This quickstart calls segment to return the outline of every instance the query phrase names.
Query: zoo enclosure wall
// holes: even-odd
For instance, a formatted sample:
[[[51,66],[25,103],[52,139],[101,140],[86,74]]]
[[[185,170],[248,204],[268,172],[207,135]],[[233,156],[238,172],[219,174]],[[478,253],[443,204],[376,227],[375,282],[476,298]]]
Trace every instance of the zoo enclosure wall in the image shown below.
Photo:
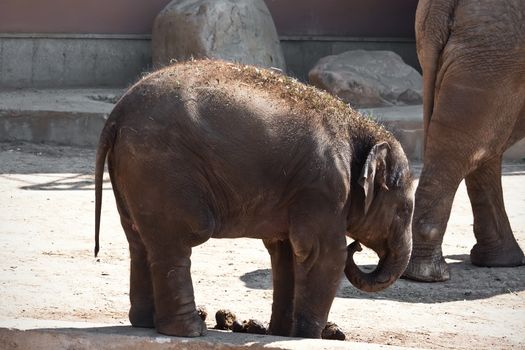
[[[89,86],[123,86],[134,80],[143,71],[151,68],[150,36],[154,17],[170,0],[89,0],[2,0],[0,4],[0,87],[66,87]],[[305,80],[308,71],[320,57],[353,49],[384,49],[394,51],[401,55],[408,64],[418,67],[415,51],[414,32],[414,19],[417,0],[392,1],[388,0],[265,0],[275,22],[281,41],[289,73]]]

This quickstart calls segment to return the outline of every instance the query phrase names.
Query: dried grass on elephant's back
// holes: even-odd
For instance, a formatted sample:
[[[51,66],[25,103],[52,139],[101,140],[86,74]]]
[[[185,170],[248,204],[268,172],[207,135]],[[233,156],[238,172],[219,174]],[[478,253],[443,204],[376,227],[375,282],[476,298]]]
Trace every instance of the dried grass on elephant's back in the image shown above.
[[[333,130],[361,130],[365,133],[376,135],[379,139],[388,140],[394,137],[385,128],[362,116],[337,97],[313,87],[301,83],[295,79],[275,71],[271,70],[222,61],[202,60],[195,60],[190,62],[178,63],[146,76],[143,80],[151,80],[155,83],[160,81],[171,88],[180,88],[181,84],[189,87],[217,85],[224,86],[237,86],[242,83],[248,88],[259,90],[265,93],[273,95],[279,100],[287,103],[295,114],[303,114],[312,118],[320,118],[319,122]]]

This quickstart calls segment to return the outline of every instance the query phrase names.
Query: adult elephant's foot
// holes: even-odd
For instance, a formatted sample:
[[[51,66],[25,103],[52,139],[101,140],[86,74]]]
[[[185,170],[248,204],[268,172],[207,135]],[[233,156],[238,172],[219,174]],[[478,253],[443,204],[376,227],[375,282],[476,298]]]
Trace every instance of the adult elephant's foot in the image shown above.
[[[525,265],[525,259],[524,254],[516,242],[511,242],[507,244],[500,244],[484,245],[479,243],[475,244],[470,253],[471,264],[482,267],[511,267]]]
[[[133,327],[150,328],[155,328],[154,317],[154,307],[153,303],[143,303],[141,304],[137,303],[133,303],[129,311],[129,318],[130,322]]]
[[[401,278],[424,282],[440,282],[450,280],[450,274],[447,263],[445,261],[442,255],[441,248],[433,250],[429,250],[428,247],[414,245],[409,263]]]
[[[187,315],[175,317],[167,319],[157,319],[156,326],[157,331],[162,334],[173,336],[186,337],[196,337],[206,335],[207,331],[206,325],[196,311]]]

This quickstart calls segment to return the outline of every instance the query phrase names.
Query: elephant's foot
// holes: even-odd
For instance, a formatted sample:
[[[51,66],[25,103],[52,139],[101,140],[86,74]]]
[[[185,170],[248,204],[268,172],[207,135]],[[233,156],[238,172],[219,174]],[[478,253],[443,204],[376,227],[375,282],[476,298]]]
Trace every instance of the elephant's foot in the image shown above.
[[[157,319],[156,324],[156,328],[158,332],[163,334],[172,336],[189,337],[196,337],[206,335],[207,331],[206,325],[198,314],[196,310],[188,315],[179,316],[166,319]]]
[[[129,311],[129,318],[130,322],[133,327],[150,328],[155,328],[154,317],[154,308],[153,303],[149,303],[143,304],[133,303]]]
[[[281,312],[277,307],[273,307],[272,315],[269,327],[268,328],[268,334],[272,335],[281,336],[290,336],[292,328],[293,322],[293,313],[291,308],[287,308],[285,312]]]
[[[450,274],[447,263],[445,261],[442,255],[441,249],[433,250],[428,254],[429,250],[424,248],[418,249],[418,247],[414,246],[409,263],[405,271],[401,277],[407,279],[424,282],[440,282],[450,280]]]
[[[523,265],[525,264],[525,259],[523,251],[520,248],[514,241],[506,245],[501,244],[499,245],[483,245],[479,243],[475,244],[470,253],[471,264],[482,267],[511,267]]]
[[[302,315],[297,317],[294,323],[291,335],[292,337],[307,338],[312,338],[317,339],[321,338],[322,329],[325,328],[320,326],[320,324],[324,324],[327,322],[316,322],[316,320],[312,318]]]

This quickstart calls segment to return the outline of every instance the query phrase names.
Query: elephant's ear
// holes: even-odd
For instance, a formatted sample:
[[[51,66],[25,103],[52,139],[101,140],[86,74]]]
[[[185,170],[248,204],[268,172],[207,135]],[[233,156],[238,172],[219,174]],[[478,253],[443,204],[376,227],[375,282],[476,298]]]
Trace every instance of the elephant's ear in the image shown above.
[[[374,198],[374,192],[376,184],[382,188],[388,190],[386,183],[386,158],[391,146],[386,142],[382,142],[373,146],[368,156],[362,170],[358,183],[363,187],[365,196],[364,211],[365,215],[367,213]]]

